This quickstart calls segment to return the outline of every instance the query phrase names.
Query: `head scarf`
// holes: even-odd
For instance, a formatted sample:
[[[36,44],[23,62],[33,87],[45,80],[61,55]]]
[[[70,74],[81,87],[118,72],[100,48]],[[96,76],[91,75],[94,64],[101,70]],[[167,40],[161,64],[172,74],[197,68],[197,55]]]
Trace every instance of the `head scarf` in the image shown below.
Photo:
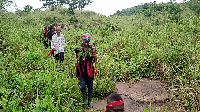
[[[87,34],[82,35],[82,39],[89,40],[91,40],[91,35],[89,33],[85,33]]]
[[[111,108],[115,106],[120,106],[118,107],[124,106],[124,101],[122,100],[118,100],[120,101],[116,101],[111,103],[107,103],[107,106],[105,107],[111,107]],[[104,112],[109,112],[107,110]]]

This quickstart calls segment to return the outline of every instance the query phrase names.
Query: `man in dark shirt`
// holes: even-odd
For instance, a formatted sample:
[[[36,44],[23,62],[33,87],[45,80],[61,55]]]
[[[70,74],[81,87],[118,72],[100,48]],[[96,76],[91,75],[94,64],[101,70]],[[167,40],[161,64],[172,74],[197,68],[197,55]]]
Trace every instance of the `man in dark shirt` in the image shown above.
[[[51,48],[51,45],[52,37],[55,33],[54,30],[54,26],[51,25],[50,28],[49,32],[48,30],[47,39],[48,39],[50,48]]]
[[[44,35],[45,40],[47,37],[48,32],[47,25],[46,23],[44,26],[44,32],[45,30]]]
[[[44,35],[43,33],[44,37],[42,40],[46,50],[48,47],[48,45],[46,41],[47,39],[47,37],[48,31],[46,23],[44,26]]]

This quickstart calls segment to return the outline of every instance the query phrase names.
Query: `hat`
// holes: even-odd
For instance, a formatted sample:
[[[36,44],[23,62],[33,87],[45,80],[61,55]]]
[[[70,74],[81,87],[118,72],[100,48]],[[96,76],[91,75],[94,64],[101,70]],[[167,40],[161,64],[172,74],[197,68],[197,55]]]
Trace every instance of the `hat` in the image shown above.
[[[87,34],[82,35],[82,39],[91,40],[91,35],[89,33],[85,33]]]

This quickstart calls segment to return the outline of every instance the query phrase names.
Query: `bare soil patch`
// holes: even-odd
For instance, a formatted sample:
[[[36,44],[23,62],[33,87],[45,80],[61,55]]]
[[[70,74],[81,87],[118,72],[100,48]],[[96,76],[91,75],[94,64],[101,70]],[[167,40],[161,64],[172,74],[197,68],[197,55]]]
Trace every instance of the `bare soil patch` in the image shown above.
[[[142,79],[141,81],[136,82],[132,84],[127,83],[117,82],[114,89],[114,92],[120,94],[125,103],[125,112],[144,112],[144,108],[145,109],[148,111],[153,111],[157,110],[157,112],[164,112],[167,106],[167,112],[174,112],[173,109],[174,111],[173,105],[169,102],[171,101],[171,97],[169,93],[166,88],[166,85],[157,80]],[[103,100],[94,102],[93,105],[94,106],[93,109],[87,110],[85,111],[88,112],[105,112],[106,106],[106,98]]]

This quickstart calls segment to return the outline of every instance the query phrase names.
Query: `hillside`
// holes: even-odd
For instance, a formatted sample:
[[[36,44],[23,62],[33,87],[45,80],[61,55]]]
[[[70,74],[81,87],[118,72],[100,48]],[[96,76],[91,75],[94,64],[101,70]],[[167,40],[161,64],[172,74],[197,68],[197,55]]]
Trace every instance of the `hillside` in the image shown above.
[[[79,111],[83,110],[81,105],[82,99],[79,88],[78,80],[75,76],[75,55],[74,50],[81,42],[81,36],[87,32],[92,35],[91,43],[96,43],[98,51],[97,58],[98,58],[97,65],[98,74],[95,76],[93,93],[95,99],[101,99],[113,92],[113,87],[117,81],[124,82],[131,82],[139,80],[144,77],[161,80],[167,84],[171,93],[174,97],[172,103],[181,111],[199,111],[199,98],[200,92],[199,86],[200,76],[199,72],[200,68],[200,18],[191,10],[187,6],[183,6],[184,10],[180,11],[176,14],[165,11],[159,11],[151,12],[151,16],[146,16],[144,12],[131,16],[116,16],[106,17],[92,12],[75,10],[75,14],[68,13],[68,9],[63,8],[59,8],[51,10],[39,11],[35,11],[28,14],[19,15],[11,13],[2,13],[0,16],[1,21],[0,36],[0,57],[1,61],[0,72],[1,76],[0,85],[0,110],[5,111],[68,111]],[[45,49],[42,43],[43,24],[69,24],[70,20],[77,20],[77,24],[82,24],[82,28],[67,30],[62,32],[65,36],[66,42],[65,59],[63,64],[55,63],[53,57],[46,57],[50,49]],[[97,21],[101,25],[96,25]]]

